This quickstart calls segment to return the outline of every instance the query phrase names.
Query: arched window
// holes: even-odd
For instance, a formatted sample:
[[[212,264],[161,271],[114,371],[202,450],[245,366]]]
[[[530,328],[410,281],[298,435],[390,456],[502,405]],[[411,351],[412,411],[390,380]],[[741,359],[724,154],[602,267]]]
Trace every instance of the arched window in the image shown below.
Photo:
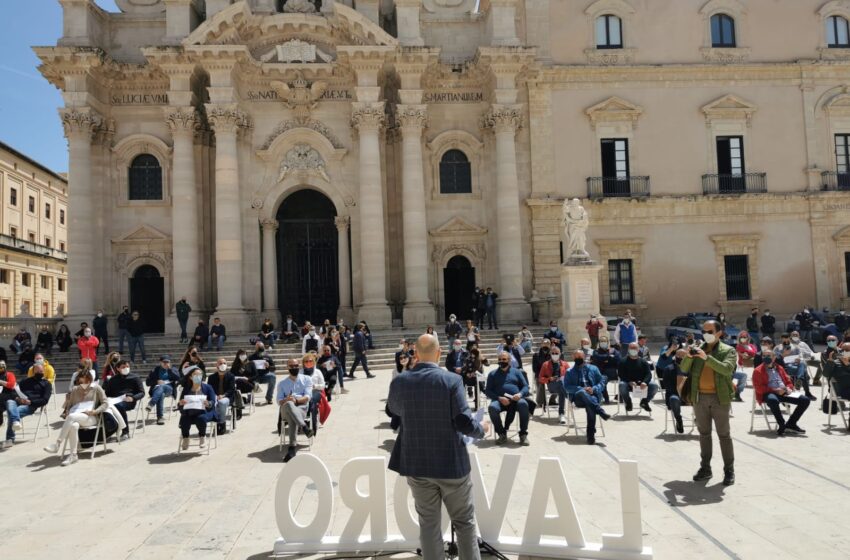
[[[622,33],[622,21],[618,16],[610,14],[600,16],[596,20],[596,45],[598,49],[618,49],[623,48]]]
[[[826,19],[827,45],[830,48],[850,48],[850,26],[847,19],[841,16],[831,16]]]
[[[726,14],[716,14],[711,17],[711,36],[713,48],[736,48],[735,25],[734,18]]]
[[[443,194],[453,194],[472,193],[471,175],[471,168],[470,163],[465,153],[457,149],[450,149],[443,154],[440,163],[440,192]]]
[[[133,159],[129,169],[129,187],[128,200],[161,200],[163,193],[162,169],[157,158],[149,154],[142,154],[137,156]]]

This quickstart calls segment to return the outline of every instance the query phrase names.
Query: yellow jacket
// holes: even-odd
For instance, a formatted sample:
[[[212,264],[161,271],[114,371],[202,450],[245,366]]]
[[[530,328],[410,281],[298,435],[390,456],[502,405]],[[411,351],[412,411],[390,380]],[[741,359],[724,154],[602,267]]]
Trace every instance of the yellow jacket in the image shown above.
[[[49,361],[45,359],[44,364],[44,379],[53,385],[55,377],[55,373],[54,369],[52,365],[50,365]],[[30,367],[27,372],[27,377],[33,377],[33,367]]]

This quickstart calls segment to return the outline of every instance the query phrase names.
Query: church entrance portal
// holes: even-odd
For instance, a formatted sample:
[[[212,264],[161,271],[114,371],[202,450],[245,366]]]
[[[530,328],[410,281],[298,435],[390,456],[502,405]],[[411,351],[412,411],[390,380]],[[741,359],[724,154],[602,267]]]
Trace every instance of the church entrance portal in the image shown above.
[[[339,304],[338,249],[338,233],[334,221],[336,210],[331,200],[319,192],[306,189],[291,194],[284,200],[277,212],[279,227],[277,238],[278,299],[282,315],[291,314],[296,321],[302,324],[307,320],[319,325],[326,318],[334,322]]]
[[[130,280],[130,311],[138,311],[146,333],[164,333],[165,320],[164,307],[165,303],[164,296],[164,280],[157,269],[151,265],[142,265],[135,271],[133,276]]]
[[[460,322],[466,319],[472,319],[472,304],[471,300],[475,285],[475,269],[467,258],[459,254],[450,259],[443,271],[445,295],[445,320],[454,312]]]

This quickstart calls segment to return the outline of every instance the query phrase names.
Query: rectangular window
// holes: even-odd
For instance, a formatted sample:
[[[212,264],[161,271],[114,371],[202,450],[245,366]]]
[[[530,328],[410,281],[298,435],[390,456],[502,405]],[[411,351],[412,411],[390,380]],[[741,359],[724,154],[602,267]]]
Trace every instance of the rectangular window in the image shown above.
[[[10,236],[13,238],[17,238],[17,228],[13,226],[10,226]]]
[[[47,302],[42,302],[42,317],[44,318],[48,317],[49,313],[49,303]]]
[[[622,36],[621,21],[619,17],[611,14],[607,14],[597,18],[596,23],[596,37],[598,49],[617,49],[622,48]]]
[[[45,205],[45,211],[44,215],[45,219],[51,219],[51,206],[48,202]]]
[[[18,192],[16,188],[10,188],[10,205],[16,207],[17,207],[18,203]]]
[[[44,289],[50,289],[50,277],[43,275],[41,277],[41,288]]]
[[[27,311],[29,312],[31,309],[31,301],[29,300],[22,300],[22,304],[25,306]]]
[[[751,298],[749,274],[748,261],[748,255],[724,255],[726,288],[727,294],[727,300],[748,300]]]
[[[57,290],[63,292],[65,291],[65,285],[66,281],[65,280],[60,278],[57,283]]]
[[[9,284],[9,270],[5,269],[0,269],[0,284]]]
[[[28,211],[31,213],[35,213],[36,207],[36,202],[35,197],[31,196],[28,199]]]
[[[65,224],[65,211],[64,209],[60,209],[59,216],[61,226]]]
[[[45,240],[45,246],[49,248],[52,247],[52,240],[48,237],[46,237]]]
[[[610,302],[612,305],[623,304],[634,304],[633,286],[632,259],[614,259],[608,261]]]
[[[36,237],[35,233],[29,232],[28,235],[28,240],[33,243],[36,243]]]
[[[630,175],[628,139],[601,139],[601,149],[603,185],[603,196],[628,196],[630,192],[629,173]]]
[[[746,192],[743,136],[720,136],[716,138],[717,166],[719,192]]]
[[[0,302],[0,316],[5,318],[10,317],[10,299],[2,299]]]
[[[61,251],[65,251],[66,249],[65,243],[64,242],[60,242],[59,247]]]
[[[21,277],[22,281],[22,285],[26,287],[30,287],[31,285],[31,281],[30,276],[32,276],[28,273],[22,273]]]
[[[835,134],[835,152],[836,164],[837,186],[841,188],[846,188],[850,187],[850,134]]]

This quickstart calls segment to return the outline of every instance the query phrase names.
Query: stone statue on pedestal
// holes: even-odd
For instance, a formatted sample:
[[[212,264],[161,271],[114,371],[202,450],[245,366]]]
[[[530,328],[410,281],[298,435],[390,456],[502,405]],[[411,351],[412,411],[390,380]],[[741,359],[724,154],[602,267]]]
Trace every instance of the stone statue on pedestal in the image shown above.
[[[565,200],[562,209],[562,222],[565,229],[565,234],[567,239],[566,264],[591,263],[590,257],[586,250],[586,232],[589,225],[589,213],[582,207],[577,197],[570,200]]]

